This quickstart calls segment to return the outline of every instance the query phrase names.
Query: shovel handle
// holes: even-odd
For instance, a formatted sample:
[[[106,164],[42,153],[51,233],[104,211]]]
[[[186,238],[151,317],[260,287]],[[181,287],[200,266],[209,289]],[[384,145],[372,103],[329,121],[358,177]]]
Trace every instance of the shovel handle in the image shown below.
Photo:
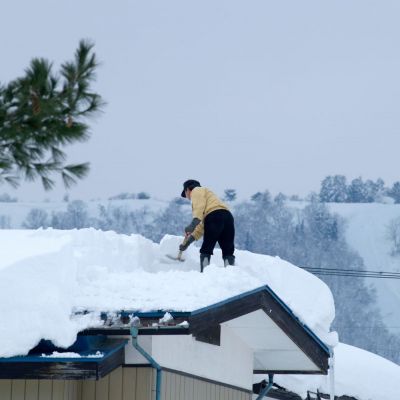
[[[181,260],[183,255],[183,251],[179,250],[177,258],[179,260]],[[187,242],[187,241],[189,237],[189,235],[186,235],[184,238],[183,242],[181,243],[184,244]]]

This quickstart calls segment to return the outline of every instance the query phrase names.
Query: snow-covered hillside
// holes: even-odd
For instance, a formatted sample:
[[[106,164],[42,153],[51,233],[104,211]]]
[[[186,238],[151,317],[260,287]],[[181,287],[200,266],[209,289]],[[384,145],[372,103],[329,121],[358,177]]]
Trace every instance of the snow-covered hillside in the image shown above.
[[[376,271],[381,271],[400,272],[400,256],[395,257],[391,255],[391,245],[387,235],[389,222],[400,217],[400,204],[379,204],[375,203],[367,204],[356,204],[332,203],[328,205],[330,210],[336,213],[345,219],[347,224],[346,235],[347,242],[363,258],[366,269]],[[384,321],[387,326],[393,333],[400,334],[400,280],[386,279],[370,279],[366,281],[377,290],[377,296],[378,302]]]

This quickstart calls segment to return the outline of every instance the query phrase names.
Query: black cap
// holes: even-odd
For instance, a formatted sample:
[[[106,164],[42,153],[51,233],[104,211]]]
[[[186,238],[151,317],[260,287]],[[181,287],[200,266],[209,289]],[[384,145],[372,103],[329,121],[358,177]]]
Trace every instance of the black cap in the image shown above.
[[[183,184],[183,190],[181,194],[181,197],[185,198],[185,192],[187,189],[191,189],[191,190],[196,187],[200,187],[201,186],[199,181],[190,179],[190,180],[185,181]]]

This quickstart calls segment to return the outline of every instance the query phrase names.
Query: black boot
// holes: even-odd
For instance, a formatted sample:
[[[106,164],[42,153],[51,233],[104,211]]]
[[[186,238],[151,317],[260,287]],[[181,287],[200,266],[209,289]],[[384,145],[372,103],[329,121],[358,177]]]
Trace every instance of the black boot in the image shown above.
[[[229,265],[234,266],[235,264],[235,256],[233,255],[228,256],[224,257],[224,266],[227,267]]]
[[[200,272],[203,272],[204,268],[208,266],[210,263],[210,258],[211,256],[207,254],[200,254]]]

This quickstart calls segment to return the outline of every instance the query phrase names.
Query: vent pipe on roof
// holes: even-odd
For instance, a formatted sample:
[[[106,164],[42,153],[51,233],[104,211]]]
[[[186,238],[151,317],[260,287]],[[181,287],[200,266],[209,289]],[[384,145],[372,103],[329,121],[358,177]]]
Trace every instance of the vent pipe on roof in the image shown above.
[[[268,374],[269,380],[268,385],[261,391],[260,391],[259,395],[256,399],[256,400],[260,400],[266,396],[270,390],[273,384],[273,374]]]
[[[156,396],[155,400],[161,400],[161,387],[162,369],[160,365],[139,345],[138,340],[138,335],[139,329],[136,322],[131,325],[130,331],[132,338],[132,344],[135,349],[144,357],[148,360],[151,365],[156,369]]]

